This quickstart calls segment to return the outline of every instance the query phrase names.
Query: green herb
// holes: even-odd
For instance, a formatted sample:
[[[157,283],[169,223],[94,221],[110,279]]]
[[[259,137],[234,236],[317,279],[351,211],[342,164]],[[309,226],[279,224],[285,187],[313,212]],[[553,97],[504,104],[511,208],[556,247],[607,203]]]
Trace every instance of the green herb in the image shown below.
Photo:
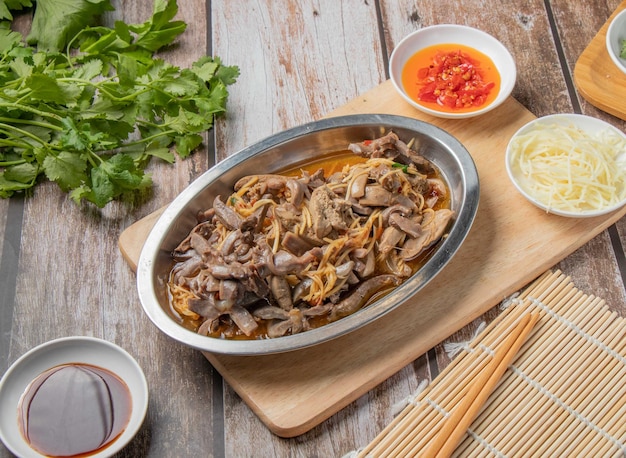
[[[224,66],[218,57],[203,56],[188,68],[178,68],[155,56],[158,50],[172,43],[186,28],[185,22],[172,20],[178,11],[176,0],[155,0],[152,18],[141,24],[128,24],[117,20],[113,29],[91,23],[93,16],[112,10],[109,0],[37,0],[31,28],[26,41],[20,34],[10,30],[11,12],[32,6],[30,0],[0,0],[0,44],[0,197],[8,197],[17,192],[28,192],[44,178],[55,182],[78,203],[85,200],[102,207],[112,200],[152,185],[151,176],[143,171],[153,156],[173,164],[177,157],[185,158],[202,143],[201,134],[212,128],[215,117],[224,113],[228,95],[227,86],[234,83],[239,74],[237,66]]]
[[[408,166],[404,164],[394,162],[392,165],[392,168],[400,168],[404,173],[408,173]]]
[[[620,43],[621,46],[620,51],[620,56],[622,59],[626,59],[626,39],[622,39]]]

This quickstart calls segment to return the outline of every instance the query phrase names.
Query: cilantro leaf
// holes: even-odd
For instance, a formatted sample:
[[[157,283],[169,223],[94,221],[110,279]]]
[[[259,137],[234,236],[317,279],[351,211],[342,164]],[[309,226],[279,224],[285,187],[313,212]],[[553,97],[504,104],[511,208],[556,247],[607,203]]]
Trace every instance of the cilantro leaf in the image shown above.
[[[19,45],[22,39],[22,35],[20,33],[13,31],[9,29],[0,28],[0,51],[7,52],[17,45]]]
[[[184,158],[188,157],[194,149],[200,145],[202,141],[202,137],[197,134],[191,134],[178,137],[176,137],[175,142],[176,146],[176,150],[181,157]]]
[[[30,0],[0,0],[0,20],[13,20],[13,17],[10,11],[17,11],[26,8],[32,7],[32,4]]]
[[[135,167],[135,163],[131,157],[125,154],[117,154],[91,170],[91,187],[92,191],[89,197],[97,206],[102,207],[115,198],[122,194],[124,190],[129,189],[137,190],[146,188],[151,186],[152,181],[150,175]]]
[[[178,10],[176,0],[155,0],[153,17],[150,20],[139,26],[129,28],[139,35],[136,41],[136,46],[152,51],[155,51],[166,45],[171,43],[175,38],[186,30],[186,24],[181,21],[172,21]]]
[[[0,198],[8,198],[12,196],[16,192],[23,191],[27,191],[32,188],[33,184],[31,183],[26,183],[19,181],[14,181],[6,177],[5,178],[6,171],[2,171],[4,172],[0,172]]]
[[[58,84],[56,80],[49,76],[44,74],[32,74],[26,79],[25,83],[30,87],[30,92],[29,96],[34,100],[38,101],[51,102],[62,104],[66,103],[69,99]]]
[[[87,181],[87,177],[86,173],[87,167],[87,163],[86,158],[74,153],[64,151],[55,156],[49,155],[44,159],[43,165],[46,177],[51,181],[56,182],[62,190],[67,191],[80,186]]]
[[[37,0],[35,12],[30,33],[27,37],[27,42],[32,45],[36,44],[39,50],[60,51],[65,48],[73,36],[86,26],[92,24],[96,17],[107,11],[114,11],[109,0]]]
[[[9,180],[15,183],[19,183],[27,185],[32,184],[36,179],[38,175],[39,171],[37,166],[33,164],[29,163],[22,163],[24,164],[19,164],[9,167],[5,170],[3,175],[6,180]]]

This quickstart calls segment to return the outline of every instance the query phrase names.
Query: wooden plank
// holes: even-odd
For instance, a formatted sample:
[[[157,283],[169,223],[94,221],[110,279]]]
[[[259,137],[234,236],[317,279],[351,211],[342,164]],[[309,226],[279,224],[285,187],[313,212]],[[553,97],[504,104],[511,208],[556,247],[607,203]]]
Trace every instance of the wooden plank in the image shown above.
[[[22,235],[20,253],[10,350],[11,362],[34,346],[51,339],[73,335],[97,336],[116,343],[133,355],[145,372],[150,390],[150,405],[144,427],[125,451],[126,456],[147,456],[151,447],[166,456],[198,456],[213,446],[211,413],[214,403],[212,395],[212,369],[204,357],[191,349],[170,344],[145,317],[133,298],[136,290],[135,277],[119,254],[118,239],[122,229],[175,197],[197,171],[206,169],[206,154],[200,153],[173,166],[155,161],[149,166],[156,184],[151,191],[128,200],[111,204],[101,211],[89,205],[77,205],[53,183],[41,183],[32,197],[26,198]],[[206,4],[205,0],[178,0],[179,17],[190,24],[177,45],[162,56],[175,65],[186,66],[206,51]],[[154,1],[123,2],[115,0],[116,12],[105,17],[108,25],[121,18],[129,23],[141,23],[150,17]],[[193,440],[181,440],[194,428]]]
[[[220,121],[215,132],[215,147],[219,160],[241,149],[276,132],[320,118],[385,80],[386,65],[379,30],[385,26],[378,21],[376,2],[350,2],[331,0],[277,0],[253,2],[245,1],[211,0],[211,39],[213,53],[241,67],[241,76],[230,90],[227,117]],[[285,441],[273,435],[232,388],[225,382],[223,391],[225,456],[339,456],[339,450],[363,441],[362,437],[372,437],[386,419],[388,399],[383,398],[360,413],[357,408],[346,409],[339,425],[324,428],[305,440]],[[417,382],[411,379],[397,383],[405,389],[398,396],[404,396],[417,386]]]

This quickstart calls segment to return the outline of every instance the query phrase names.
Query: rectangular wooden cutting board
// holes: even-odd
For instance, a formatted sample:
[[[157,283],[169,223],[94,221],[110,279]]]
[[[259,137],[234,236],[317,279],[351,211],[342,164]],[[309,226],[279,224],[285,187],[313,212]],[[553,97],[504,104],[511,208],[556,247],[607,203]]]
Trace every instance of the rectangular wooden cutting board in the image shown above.
[[[362,113],[396,114],[427,121],[444,129],[461,141],[473,157],[479,173],[481,193],[477,217],[464,244],[444,270],[421,291],[395,310],[375,322],[347,335],[311,348],[268,356],[229,356],[205,353],[205,356],[272,432],[282,437],[292,437],[308,431],[392,375],[513,293],[520,289],[623,216],[626,208],[605,216],[583,219],[572,219],[546,214],[521,197],[510,182],[505,171],[504,154],[508,141],[516,130],[535,117],[512,97],[494,110],[480,117],[460,120],[434,118],[418,112],[397,95],[391,83],[387,81],[328,115],[333,116]],[[158,212],[133,224],[121,234],[119,242],[122,253],[132,268],[136,266],[142,244],[158,216]]]

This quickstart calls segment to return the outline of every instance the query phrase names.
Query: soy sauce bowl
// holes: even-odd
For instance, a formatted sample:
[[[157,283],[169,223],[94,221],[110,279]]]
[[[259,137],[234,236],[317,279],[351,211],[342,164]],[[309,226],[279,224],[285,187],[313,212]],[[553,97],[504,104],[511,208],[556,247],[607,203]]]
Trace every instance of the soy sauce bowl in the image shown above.
[[[412,106],[420,111],[436,117],[457,119],[466,118],[482,115],[501,105],[510,95],[515,85],[517,73],[515,61],[506,47],[499,41],[491,35],[481,30],[467,26],[452,24],[442,24],[422,28],[408,35],[396,46],[391,55],[389,67],[392,84],[401,97]],[[500,88],[495,98],[489,103],[481,105],[470,111],[460,111],[456,112],[444,111],[432,103],[418,102],[410,95],[410,88],[405,87],[402,81],[403,70],[408,60],[418,52],[428,47],[444,44],[457,44],[474,49],[490,58],[500,76]]]
[[[0,438],[7,448],[17,456],[24,458],[39,458],[44,456],[31,447],[21,433],[18,421],[18,410],[22,396],[33,380],[43,373],[58,366],[79,364],[98,367],[115,375],[124,382],[127,388],[131,405],[130,417],[122,432],[105,447],[87,456],[98,458],[111,456],[126,446],[137,433],[143,422],[147,411],[148,399],[148,389],[146,379],[140,366],[125,350],[110,342],[92,337],[74,336],[49,341],[30,350],[12,364],[0,381]]]

